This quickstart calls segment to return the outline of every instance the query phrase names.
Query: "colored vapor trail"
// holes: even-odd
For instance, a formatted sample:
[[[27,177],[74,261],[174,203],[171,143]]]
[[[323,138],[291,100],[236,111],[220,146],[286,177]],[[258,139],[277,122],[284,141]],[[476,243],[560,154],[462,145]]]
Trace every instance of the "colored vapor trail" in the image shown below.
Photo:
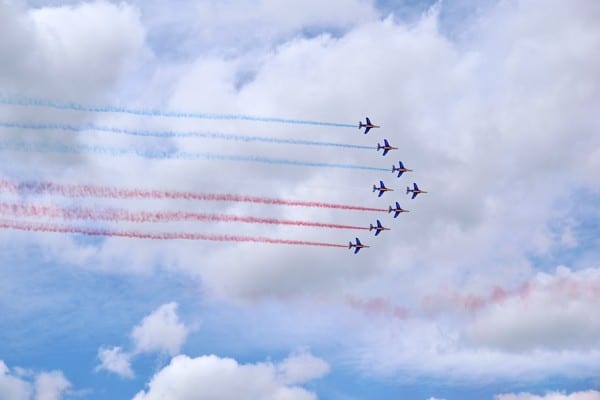
[[[52,206],[26,204],[0,203],[0,215],[15,217],[37,217],[60,218],[66,220],[98,220],[116,222],[123,221],[145,223],[158,223],[182,221],[211,222],[238,222],[252,224],[285,225],[336,229],[369,230],[365,227],[327,223],[270,218],[266,218],[186,212],[177,211],[173,212],[149,212],[145,211],[133,212],[121,209],[63,208]]]
[[[302,167],[331,168],[377,171],[382,171],[387,172],[388,168],[383,168],[351,164],[347,164],[303,161],[257,156],[235,155],[228,155],[203,152],[194,153],[190,152],[171,152],[113,148],[115,147],[81,145],[77,146],[41,144],[30,144],[22,142],[5,142],[0,144],[0,150],[46,153],[56,153],[71,154],[90,153],[111,156],[137,156],[152,159],[206,160],[211,161],[232,161],[258,163],[277,165],[288,165]]]
[[[0,220],[0,229],[10,229],[33,232],[44,232],[74,234],[93,236],[122,237],[155,240],[183,240],[202,241],[235,242],[242,243],[242,242],[307,246],[348,248],[346,245],[331,243],[281,239],[262,237],[253,237],[229,235],[204,234],[196,233],[175,232],[155,233],[147,233],[135,231],[126,231],[94,229],[53,224],[46,224],[25,222],[8,220]]]
[[[233,120],[241,120],[270,123],[276,123],[300,125],[311,125],[333,127],[346,127],[355,128],[356,125],[350,124],[309,120],[263,117],[240,114],[195,113],[170,111],[164,111],[153,109],[130,108],[105,106],[92,106],[69,102],[60,102],[35,98],[13,98],[2,96],[0,99],[1,104],[20,106],[42,107],[66,110],[100,113],[119,113],[146,116],[167,117],[183,119]]]
[[[34,130],[60,130],[74,132],[95,131],[144,137],[173,138],[193,138],[216,139],[241,142],[260,142],[278,144],[300,145],[355,149],[366,150],[373,150],[374,146],[366,146],[332,142],[327,142],[297,139],[289,139],[281,138],[231,134],[219,132],[204,132],[188,131],[182,132],[166,130],[164,131],[154,131],[116,128],[99,126],[91,124],[79,126],[64,124],[35,124],[0,121],[0,127]]]
[[[335,209],[357,211],[382,212],[389,212],[384,208],[374,208],[350,205],[310,201],[290,200],[230,194],[209,194],[185,191],[150,190],[142,189],[125,189],[103,186],[72,184],[68,185],[50,182],[28,182],[14,183],[7,180],[0,180],[0,190],[18,194],[50,194],[76,198],[87,197],[95,197],[115,199],[163,199],[205,201],[242,202],[260,204],[316,208]]]

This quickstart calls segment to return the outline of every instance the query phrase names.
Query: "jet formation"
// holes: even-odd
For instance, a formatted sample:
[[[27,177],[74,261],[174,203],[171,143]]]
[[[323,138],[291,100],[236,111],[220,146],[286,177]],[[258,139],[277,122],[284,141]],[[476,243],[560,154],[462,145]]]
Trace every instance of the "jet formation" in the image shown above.
[[[405,172],[413,172],[413,170],[406,167],[402,161],[398,161],[398,166],[392,165],[392,173],[397,173],[397,178],[401,178]],[[390,150],[398,150],[398,147],[391,146],[388,139],[383,139],[383,145],[377,143],[376,151],[383,150],[382,156],[386,156]],[[378,192],[377,197],[382,197],[384,193],[394,191],[394,189],[385,186],[384,182],[380,179],[378,187],[375,183],[372,188],[374,192]],[[371,129],[381,127],[372,123],[369,117],[365,117],[365,123],[359,120],[358,129],[365,128],[364,135],[368,134]],[[413,182],[413,188],[406,186],[406,195],[412,193],[411,199],[415,199],[418,195],[428,193],[419,188],[416,182]],[[390,205],[388,209],[389,214],[394,213],[393,218],[397,218],[402,213],[410,212],[402,208],[397,200],[394,206]],[[391,229],[384,226],[378,218],[375,225],[369,224],[369,231],[375,231],[374,236],[378,236],[382,231]],[[348,249],[354,248],[354,254],[358,254],[361,249],[371,247],[361,243],[359,238],[355,237],[355,243],[349,242]]]

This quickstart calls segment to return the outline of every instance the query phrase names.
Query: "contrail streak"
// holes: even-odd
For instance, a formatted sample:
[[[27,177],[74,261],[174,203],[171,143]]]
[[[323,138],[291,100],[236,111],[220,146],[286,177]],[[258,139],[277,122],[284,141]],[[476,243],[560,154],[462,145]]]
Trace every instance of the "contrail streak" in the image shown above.
[[[291,200],[232,194],[219,194],[201,193],[186,191],[151,190],[136,188],[130,189],[102,186],[74,184],[64,184],[49,182],[24,182],[16,183],[2,179],[0,183],[0,190],[17,194],[50,194],[73,198],[81,198],[90,197],[116,199],[166,199],[200,201],[238,202],[273,205],[313,208],[336,209],[356,211],[383,212],[387,213],[388,209],[310,201]]]
[[[347,248],[346,245],[332,243],[282,239],[262,237],[253,237],[229,235],[206,234],[178,232],[151,233],[147,233],[136,231],[127,231],[96,229],[69,226],[54,224],[46,224],[7,220],[0,220],[0,228],[34,232],[50,232],[55,233],[78,234],[92,236],[101,236],[120,237],[144,239],[157,240],[181,240],[204,241],[233,242],[243,242],[273,244],[279,244],[309,246]]]
[[[302,161],[277,158],[272,158],[260,156],[232,155],[218,154],[206,152],[179,152],[157,151],[129,149],[121,149],[112,147],[100,146],[90,146],[86,145],[72,146],[56,144],[30,144],[22,142],[5,142],[0,144],[0,150],[46,153],[78,154],[83,153],[90,153],[116,157],[129,156],[135,156],[152,159],[206,160],[211,161],[230,161],[284,165],[303,167],[330,168],[376,171],[383,171],[388,172],[390,169],[352,164],[350,164]]]
[[[0,96],[0,103],[8,105],[25,106],[42,107],[66,110],[100,113],[120,113],[145,116],[167,117],[183,119],[233,120],[241,120],[270,123],[276,123],[302,125],[313,125],[318,126],[356,128],[356,125],[350,124],[309,120],[279,118],[254,116],[241,114],[196,113],[169,111],[164,111],[153,109],[132,108],[105,106],[92,106],[69,102],[61,102],[35,98],[13,98]]]
[[[285,225],[337,229],[366,230],[370,229],[366,227],[338,224],[306,221],[256,217],[199,213],[178,211],[172,212],[150,212],[146,211],[132,212],[122,209],[64,208],[53,206],[26,204],[5,203],[0,204],[0,215],[15,217],[37,217],[58,218],[66,220],[95,220],[116,222],[123,221],[141,223],[161,223],[183,221],[210,222],[236,222],[252,224]]]
[[[373,150],[375,146],[367,146],[342,143],[316,141],[300,139],[289,139],[281,138],[231,134],[219,132],[175,131],[168,130],[160,131],[155,131],[117,128],[107,127],[90,124],[79,126],[64,124],[40,124],[22,123],[6,121],[0,121],[0,126],[6,128],[12,128],[34,130],[60,130],[74,132],[95,131],[143,137],[174,138],[197,138],[212,139],[243,142],[259,142],[279,144],[301,145],[368,150]]]

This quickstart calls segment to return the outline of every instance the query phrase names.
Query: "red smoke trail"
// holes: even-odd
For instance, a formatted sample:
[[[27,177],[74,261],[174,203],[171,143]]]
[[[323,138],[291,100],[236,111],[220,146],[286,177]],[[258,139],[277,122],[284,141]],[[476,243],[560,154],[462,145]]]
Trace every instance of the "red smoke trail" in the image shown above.
[[[337,229],[370,230],[366,227],[316,222],[240,216],[197,213],[176,211],[177,212],[131,212],[121,209],[105,209],[97,210],[89,208],[72,208],[68,209],[52,206],[0,203],[0,215],[16,217],[38,217],[61,218],[67,220],[82,220],[123,221],[143,223],[155,223],[181,221],[216,222],[236,222],[275,225],[288,225],[308,227],[315,227]]]
[[[346,245],[331,243],[281,239],[277,239],[264,237],[249,237],[229,235],[206,234],[177,232],[151,233],[146,233],[135,231],[117,231],[96,229],[68,226],[53,224],[45,224],[5,220],[0,220],[0,228],[7,229],[11,229],[34,232],[45,232],[75,234],[79,234],[93,236],[104,236],[133,238],[157,240],[174,240],[178,239],[200,241],[243,242],[311,246],[328,247],[347,248]]]
[[[170,191],[137,189],[123,189],[103,186],[85,185],[66,185],[49,182],[21,183],[15,184],[6,180],[0,180],[0,190],[8,191],[17,194],[22,192],[55,194],[67,197],[98,197],[115,199],[120,198],[124,199],[133,198],[190,200],[213,201],[244,202],[274,205],[351,210],[356,211],[389,212],[383,208],[376,208],[309,201],[279,199],[229,194],[209,194],[181,191]]]

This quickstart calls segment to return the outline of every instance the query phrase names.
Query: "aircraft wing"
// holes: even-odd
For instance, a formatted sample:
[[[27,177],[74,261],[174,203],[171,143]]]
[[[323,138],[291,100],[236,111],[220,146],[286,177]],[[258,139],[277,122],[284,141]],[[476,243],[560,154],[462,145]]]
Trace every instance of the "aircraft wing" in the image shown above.
[[[377,221],[377,226],[381,228],[382,226],[381,222],[378,220]]]
[[[388,153],[389,149],[387,148],[385,148],[383,154],[382,155],[384,156]]]
[[[366,122],[368,125],[372,125],[371,121],[370,121],[369,117],[366,117]]]
[[[413,189],[418,191],[419,189],[416,183],[417,182],[413,183],[414,187],[415,188]]]
[[[366,127],[365,132],[364,130],[364,134],[367,134],[371,128],[372,127]]]
[[[395,219],[400,213],[400,211],[396,211],[394,217]]]
[[[414,199],[417,195],[419,193],[413,192],[411,199]]]
[[[354,253],[355,254],[357,254],[360,250],[360,248],[358,247],[356,247]]]
[[[378,197],[382,197],[382,196],[384,192],[383,190],[380,190],[378,196]]]
[[[385,146],[389,146],[389,143],[387,139],[384,139],[384,142]]]
[[[376,236],[378,236],[381,231],[382,230],[376,230],[375,235]]]

